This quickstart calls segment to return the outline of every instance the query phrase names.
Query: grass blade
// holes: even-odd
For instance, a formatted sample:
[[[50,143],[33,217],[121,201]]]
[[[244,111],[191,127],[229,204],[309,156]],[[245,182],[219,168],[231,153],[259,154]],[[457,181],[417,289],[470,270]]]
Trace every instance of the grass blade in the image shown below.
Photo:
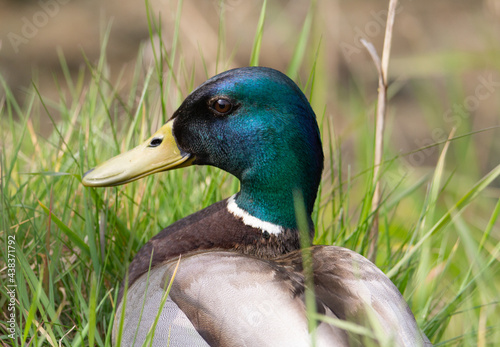
[[[259,58],[262,40],[263,36],[263,32],[265,20],[267,3],[267,0],[264,0],[262,6],[257,27],[256,36],[255,34],[249,65],[252,66],[259,66]]]
[[[406,264],[421,247],[422,245],[429,237],[443,229],[452,219],[452,215],[459,215],[481,192],[485,190],[487,186],[491,184],[496,178],[500,176],[500,165],[498,165],[486,175],[453,206],[446,214],[442,216],[440,220],[425,234],[422,237],[403,257],[386,275],[390,278],[394,277],[402,266]]]

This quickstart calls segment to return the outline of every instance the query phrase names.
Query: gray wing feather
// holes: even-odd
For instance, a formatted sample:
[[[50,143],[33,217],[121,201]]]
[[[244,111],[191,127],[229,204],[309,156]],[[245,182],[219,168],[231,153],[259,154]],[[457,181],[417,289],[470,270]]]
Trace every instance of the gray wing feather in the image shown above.
[[[154,346],[264,346],[311,346],[311,341],[303,296],[303,279],[299,252],[295,252],[275,261],[270,261],[227,251],[211,251],[189,255],[182,259],[166,304],[163,310],[155,333]],[[315,345],[320,346],[392,345],[397,346],[426,346],[430,344],[424,334],[420,331],[408,306],[395,286],[375,265],[353,251],[334,246],[322,247],[313,247],[315,282],[315,291],[320,309],[325,315],[371,327],[378,334],[375,339],[366,340],[329,324],[321,323],[316,330]],[[128,291],[126,314],[122,345],[131,346],[137,329],[136,347],[141,345],[155,319],[165,287],[172,275],[177,261],[170,261],[151,269],[148,287],[146,283],[147,273],[138,279]],[[117,311],[114,330],[115,338],[123,300]],[[144,301],[144,293],[147,293],[142,319],[139,323],[139,317]]]
[[[419,328],[411,311],[405,300],[397,288],[383,272],[367,259],[355,252],[341,247],[331,246],[316,246],[313,251],[316,294],[321,301],[342,319],[370,327],[377,337],[370,342],[386,346],[431,346],[429,341]],[[362,346],[366,343],[361,339]]]
[[[113,330],[113,345],[117,344],[118,331],[123,307],[124,303],[126,305],[125,316],[121,339],[121,346],[142,346],[159,313],[158,321],[154,334],[153,347],[159,347],[170,346],[174,347],[181,346],[185,346],[202,347],[209,346],[201,336],[187,317],[172,300],[169,296],[160,314],[159,312],[161,301],[165,292],[164,287],[165,283],[163,279],[165,271],[160,265],[151,270],[148,282],[147,273],[137,280],[128,291],[127,297],[122,300],[117,308]]]

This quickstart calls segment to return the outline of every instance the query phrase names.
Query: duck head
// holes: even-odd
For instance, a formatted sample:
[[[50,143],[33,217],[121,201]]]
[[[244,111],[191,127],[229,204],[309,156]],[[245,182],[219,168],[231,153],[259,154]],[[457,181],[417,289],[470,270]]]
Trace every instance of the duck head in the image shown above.
[[[82,181],[84,185],[98,187],[124,184],[154,173],[191,165],[211,165],[227,171],[237,177],[241,183],[241,189],[234,199],[238,207],[256,218],[288,228],[296,228],[293,192],[297,190],[302,193],[308,214],[312,212],[323,167],[323,153],[315,115],[305,96],[292,80],[280,72],[269,68],[257,67],[248,67],[230,70],[213,77],[201,85],[188,96],[166,124],[141,145],[101,164],[85,174]]]

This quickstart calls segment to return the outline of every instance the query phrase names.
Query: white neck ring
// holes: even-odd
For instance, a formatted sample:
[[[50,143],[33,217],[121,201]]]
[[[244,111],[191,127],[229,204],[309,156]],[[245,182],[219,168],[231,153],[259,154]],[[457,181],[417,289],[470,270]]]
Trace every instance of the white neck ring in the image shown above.
[[[267,232],[272,235],[278,235],[284,231],[284,227],[269,222],[263,221],[256,217],[251,215],[246,211],[242,209],[237,205],[235,200],[236,194],[228,198],[227,204],[227,208],[230,213],[237,217],[242,219],[243,223],[248,226],[259,229],[263,232]]]

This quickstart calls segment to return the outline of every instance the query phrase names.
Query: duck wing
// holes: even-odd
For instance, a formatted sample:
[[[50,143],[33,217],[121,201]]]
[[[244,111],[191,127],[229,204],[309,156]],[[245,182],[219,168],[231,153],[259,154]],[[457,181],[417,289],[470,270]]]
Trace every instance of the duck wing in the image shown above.
[[[431,346],[429,341],[419,328],[411,311],[405,300],[397,288],[392,282],[380,269],[367,259],[354,251],[345,248],[334,246],[313,246],[312,250],[315,291],[318,302],[328,308],[340,319],[369,328],[374,333],[372,337],[361,334],[349,334],[350,345],[415,346]],[[298,260],[292,258],[287,261],[293,263],[297,271],[300,266]]]
[[[299,273],[295,273],[271,261],[227,251],[210,251],[183,256],[167,301],[159,315],[159,320],[156,328],[153,346],[185,346],[310,346],[311,341],[303,296],[303,276]],[[124,324],[121,345],[132,346],[141,346],[157,316],[164,289],[172,277],[176,262],[169,261],[149,271],[149,278],[139,278],[131,287],[117,309],[114,331],[115,343],[123,305],[126,305]],[[316,346],[347,346],[347,336],[343,330],[329,325],[325,325],[316,332]],[[333,313],[328,309],[324,313],[333,317]]]
[[[163,346],[169,341],[169,346],[311,346],[311,341],[304,298],[304,281],[301,251],[295,251],[273,260],[267,260],[231,251],[215,250],[200,252],[193,252],[183,256],[166,303],[163,307],[156,328],[153,346]],[[384,273],[364,257],[348,249],[332,246],[314,246],[312,250],[314,278],[318,312],[330,318],[356,323],[364,327],[370,333],[349,332],[333,325],[320,321],[314,334],[316,346],[362,346],[367,345],[426,346],[431,344],[418,327],[408,306],[399,291]],[[157,266],[137,280],[127,292],[124,333],[128,336],[122,335],[122,345],[133,346],[133,338],[137,331],[136,345],[141,346],[156,318],[164,291],[172,276],[177,262],[171,260]],[[124,299],[118,308],[115,324],[115,336],[120,317]]]

